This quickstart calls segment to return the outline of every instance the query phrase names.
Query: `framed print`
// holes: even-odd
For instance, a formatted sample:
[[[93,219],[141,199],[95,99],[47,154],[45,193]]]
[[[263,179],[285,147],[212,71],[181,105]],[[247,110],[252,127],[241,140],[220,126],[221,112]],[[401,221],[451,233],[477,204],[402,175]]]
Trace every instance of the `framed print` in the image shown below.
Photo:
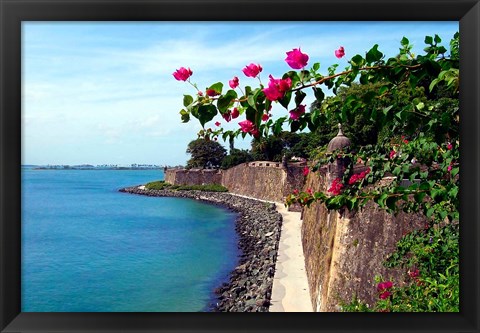
[[[297,1],[98,1],[0,0],[1,20],[0,207],[1,228],[0,332],[145,332],[371,331],[376,330],[478,332],[478,314],[479,124],[479,5],[478,1]]]

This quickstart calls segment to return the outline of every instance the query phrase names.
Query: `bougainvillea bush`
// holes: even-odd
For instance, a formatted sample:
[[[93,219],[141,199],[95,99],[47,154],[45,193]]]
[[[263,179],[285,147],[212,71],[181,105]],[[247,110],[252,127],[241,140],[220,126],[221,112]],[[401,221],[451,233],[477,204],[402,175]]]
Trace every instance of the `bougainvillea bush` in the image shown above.
[[[191,80],[194,73],[190,68],[180,68],[173,75],[178,81],[185,81],[194,87],[195,95],[184,95],[181,116],[183,123],[195,118],[203,125],[198,135],[206,139],[221,137],[225,140],[248,135],[258,139],[279,134],[287,128],[292,132],[306,130],[315,131],[326,123],[338,122],[345,124],[353,123],[358,116],[369,122],[381,133],[375,143],[358,147],[354,150],[323,154],[324,158],[310,163],[309,173],[315,173],[320,166],[344,157],[365,165],[361,174],[353,174],[353,164],[347,165],[343,177],[334,179],[327,192],[316,191],[296,191],[287,197],[286,204],[298,203],[307,206],[315,202],[322,202],[329,209],[357,209],[371,200],[393,215],[400,211],[424,213],[426,222],[425,229],[408,234],[399,242],[397,251],[388,258],[384,265],[404,267],[409,283],[401,288],[387,278],[378,280],[379,303],[369,309],[357,299],[343,305],[345,311],[458,311],[459,303],[458,237],[459,233],[459,102],[459,37],[457,32],[446,47],[438,35],[425,37],[425,48],[421,54],[412,54],[412,46],[406,37],[401,38],[398,55],[386,59],[377,44],[364,53],[351,57],[346,68],[340,71],[337,64],[324,69],[300,48],[287,51],[285,61],[291,69],[280,77],[265,75],[261,64],[252,62],[241,69],[246,78],[258,79],[258,86],[240,86],[244,79],[233,75],[226,86],[219,81],[201,91]],[[219,126],[205,126],[218,114],[227,122],[237,122],[238,130],[224,130]],[[342,58],[348,55],[348,44],[332,51],[332,57]],[[282,115],[273,120],[271,108],[275,103],[286,109]],[[316,107],[308,108],[303,102],[308,93],[314,94]],[[356,94],[353,84],[374,87],[361,94]],[[386,175],[393,179],[388,185],[376,186]],[[266,83],[262,84],[261,76],[268,77]]]

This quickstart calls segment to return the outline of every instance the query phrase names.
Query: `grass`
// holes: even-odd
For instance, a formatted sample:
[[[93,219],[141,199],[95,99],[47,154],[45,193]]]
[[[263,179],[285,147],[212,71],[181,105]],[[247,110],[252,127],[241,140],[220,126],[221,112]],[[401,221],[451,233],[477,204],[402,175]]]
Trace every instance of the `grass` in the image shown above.
[[[164,181],[153,181],[155,182],[150,182],[145,185],[146,188],[152,190],[178,190],[182,191],[194,190],[198,191],[219,192],[228,192],[228,189],[223,186],[217,184],[195,185],[173,185]]]

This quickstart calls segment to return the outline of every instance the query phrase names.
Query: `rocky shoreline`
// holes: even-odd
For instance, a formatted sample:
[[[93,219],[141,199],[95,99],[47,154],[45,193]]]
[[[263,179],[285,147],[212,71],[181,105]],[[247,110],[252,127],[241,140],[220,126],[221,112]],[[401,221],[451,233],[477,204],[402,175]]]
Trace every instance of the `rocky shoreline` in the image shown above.
[[[235,227],[239,240],[238,246],[241,251],[238,265],[230,274],[229,282],[215,289],[217,301],[212,307],[211,311],[220,312],[268,312],[270,304],[273,281],[282,221],[282,215],[276,211],[275,204],[263,202],[257,200],[236,196],[229,193],[215,192],[187,191],[151,190],[137,186],[120,189],[119,191],[133,194],[163,197],[177,197],[190,198],[220,205],[239,213]]]

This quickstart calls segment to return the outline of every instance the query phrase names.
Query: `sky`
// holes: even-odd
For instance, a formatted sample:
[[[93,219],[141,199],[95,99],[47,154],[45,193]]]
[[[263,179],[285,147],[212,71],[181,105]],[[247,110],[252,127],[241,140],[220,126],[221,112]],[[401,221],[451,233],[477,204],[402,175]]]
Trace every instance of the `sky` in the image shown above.
[[[277,78],[291,69],[285,62],[286,52],[298,47],[310,57],[309,65],[320,61],[320,72],[325,73],[330,65],[339,63],[339,71],[348,65],[348,60],[356,54],[364,55],[375,44],[379,44],[379,50],[388,57],[397,55],[403,35],[414,45],[413,52],[420,53],[424,47],[424,36],[438,34],[447,48],[449,40],[459,28],[458,22],[410,22],[22,22],[22,164],[44,165],[49,164],[110,164],[127,165],[131,164],[184,165],[189,158],[185,151],[188,143],[196,138],[201,126],[194,118],[188,123],[181,123],[180,114],[184,94],[195,95],[195,89],[187,83],[175,80],[171,74],[180,67],[189,67],[194,72],[190,80],[204,90],[213,83],[222,81],[226,90],[229,80],[236,76],[240,79],[240,86],[258,86],[258,80],[244,76],[241,69],[252,62],[262,65],[261,80],[266,85],[270,74]],[[228,124],[218,115],[206,128],[219,121],[225,129],[237,129],[240,117]],[[274,105],[272,112],[274,119],[286,115],[287,111],[279,105]],[[337,59],[333,52],[341,46],[345,48],[345,58]],[[248,148],[251,142],[248,138],[243,142],[236,140],[236,148]],[[307,91],[305,102],[308,106],[314,100],[311,91]],[[227,149],[228,144],[220,141]]]

